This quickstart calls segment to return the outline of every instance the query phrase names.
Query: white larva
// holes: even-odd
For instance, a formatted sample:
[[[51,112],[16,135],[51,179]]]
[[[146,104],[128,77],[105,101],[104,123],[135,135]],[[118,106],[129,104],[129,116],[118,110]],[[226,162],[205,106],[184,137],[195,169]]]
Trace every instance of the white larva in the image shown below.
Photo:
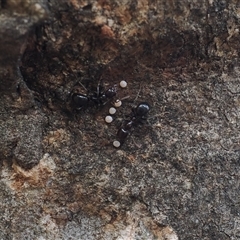
[[[121,81],[120,82],[120,87],[122,88],[126,88],[127,86],[127,82],[123,80]]]
[[[122,105],[122,101],[120,100],[116,100],[114,103],[115,108],[116,107],[120,107]]]
[[[109,116],[109,115],[105,117],[105,122],[107,123],[111,123],[113,120],[112,116]]]
[[[117,148],[120,147],[121,143],[119,141],[115,140],[113,143],[113,146]]]
[[[109,114],[113,115],[114,114],[116,113],[116,108],[112,107],[109,109]]]

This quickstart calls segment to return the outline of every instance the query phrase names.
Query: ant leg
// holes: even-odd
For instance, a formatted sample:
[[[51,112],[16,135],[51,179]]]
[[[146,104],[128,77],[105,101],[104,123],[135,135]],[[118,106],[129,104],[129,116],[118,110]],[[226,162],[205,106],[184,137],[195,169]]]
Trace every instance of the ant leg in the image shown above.
[[[69,71],[74,75],[75,79],[79,79],[78,78],[76,74],[70,66],[65,62],[64,62],[63,66],[65,70]],[[76,82],[83,87],[85,91],[87,91],[86,87],[81,83],[81,81]]]
[[[97,88],[97,93],[96,91],[97,97],[98,99],[100,95],[101,81],[101,79],[98,83]]]

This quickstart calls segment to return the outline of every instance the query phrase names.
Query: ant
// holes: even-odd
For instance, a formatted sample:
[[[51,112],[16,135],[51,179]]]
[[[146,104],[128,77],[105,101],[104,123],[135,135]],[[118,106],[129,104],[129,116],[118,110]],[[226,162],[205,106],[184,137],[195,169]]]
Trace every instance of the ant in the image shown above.
[[[132,109],[132,112],[130,116],[130,120],[126,121],[119,129],[117,133],[117,139],[118,137],[119,141],[114,141],[113,145],[116,147],[120,147],[123,144],[127,137],[130,133],[133,127],[138,125],[143,122],[142,121],[142,120],[146,120],[147,115],[150,109],[150,105],[146,102],[142,102],[138,104],[137,107]]]
[[[86,108],[92,105],[101,106],[101,105],[105,105],[107,101],[111,99],[116,96],[117,90],[116,86],[115,85],[111,87],[106,90],[104,88],[101,84],[98,84],[97,91],[86,95],[79,93],[73,93],[72,96],[72,103],[73,107],[77,110],[82,110],[80,109]]]

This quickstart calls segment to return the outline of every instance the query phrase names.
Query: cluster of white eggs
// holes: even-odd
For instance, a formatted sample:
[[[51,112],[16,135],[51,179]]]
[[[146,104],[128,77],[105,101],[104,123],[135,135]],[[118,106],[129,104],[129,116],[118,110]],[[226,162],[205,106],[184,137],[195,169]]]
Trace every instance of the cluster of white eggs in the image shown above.
[[[113,121],[113,115],[117,112],[117,108],[121,107],[122,103],[123,102],[119,99],[118,99],[113,103],[114,107],[110,107],[109,110],[109,114],[111,115],[107,115],[105,118],[105,122],[109,124],[110,123]],[[125,80],[121,80],[119,84],[121,88],[126,88],[127,86],[127,82]],[[113,142],[113,146],[118,148],[121,145],[119,141],[117,141],[117,140]]]
[[[110,123],[113,121],[113,117],[112,116],[110,116],[115,114],[117,110],[116,108],[118,108],[122,105],[122,101],[118,99],[114,102],[114,105],[113,103],[114,107],[110,107],[109,112],[110,115],[108,115],[105,117],[105,121],[106,123]],[[119,83],[119,84],[121,88],[126,88],[127,86],[127,82],[123,80]]]

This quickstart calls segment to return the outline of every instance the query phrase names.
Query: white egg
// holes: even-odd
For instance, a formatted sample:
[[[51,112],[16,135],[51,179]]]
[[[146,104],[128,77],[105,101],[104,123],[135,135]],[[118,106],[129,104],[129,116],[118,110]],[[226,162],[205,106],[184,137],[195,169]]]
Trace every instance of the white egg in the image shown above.
[[[114,104],[115,107],[120,107],[122,105],[122,101],[120,100],[116,100]]]
[[[113,119],[112,117],[108,115],[108,116],[105,117],[105,121],[106,123],[110,123],[114,120]]]
[[[127,86],[127,82],[123,80],[120,82],[120,87],[122,88],[126,88]]]
[[[115,140],[113,143],[113,146],[117,148],[121,146],[119,145],[121,145],[119,141]]]
[[[113,115],[114,114],[116,113],[116,109],[113,107],[112,106],[109,110],[109,114]]]

